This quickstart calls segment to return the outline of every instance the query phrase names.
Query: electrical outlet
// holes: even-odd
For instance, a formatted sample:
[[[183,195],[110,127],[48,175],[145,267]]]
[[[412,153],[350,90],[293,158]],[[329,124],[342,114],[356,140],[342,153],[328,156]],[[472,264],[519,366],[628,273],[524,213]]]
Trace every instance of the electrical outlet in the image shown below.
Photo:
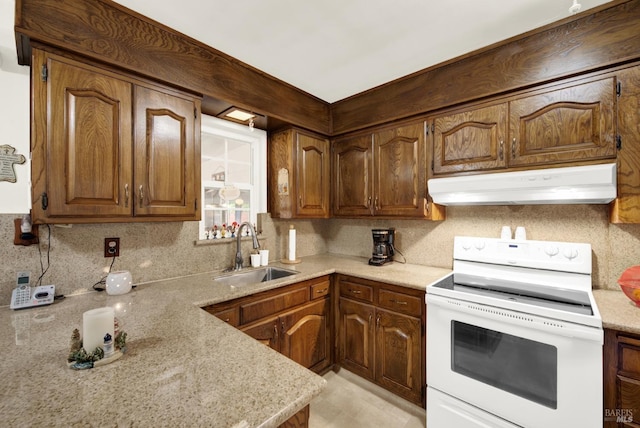
[[[116,237],[117,238],[104,238],[104,257],[118,257],[119,255],[120,243],[120,239]]]

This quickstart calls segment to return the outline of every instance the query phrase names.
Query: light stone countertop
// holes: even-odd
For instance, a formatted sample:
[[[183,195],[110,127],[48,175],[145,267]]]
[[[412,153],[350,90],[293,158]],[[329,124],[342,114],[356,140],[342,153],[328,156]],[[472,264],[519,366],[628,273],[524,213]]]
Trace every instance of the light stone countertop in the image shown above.
[[[613,290],[594,290],[594,296],[603,321],[603,327],[637,334],[640,334],[640,308],[634,305],[632,301],[621,291]]]
[[[13,311],[7,307],[0,307],[0,376],[3,386],[0,393],[0,425],[4,427],[41,426],[149,426],[276,427],[304,407],[324,389],[326,383],[324,379],[205,312],[200,307],[335,272],[422,289],[428,284],[447,274],[451,270],[395,263],[379,267],[368,266],[365,258],[329,254],[304,258],[300,265],[271,264],[297,270],[299,274],[265,283],[235,287],[212,284],[213,272],[138,285],[134,291],[121,296],[110,296],[105,293],[90,293],[68,297],[49,306]],[[126,355],[112,364],[83,371],[72,371],[65,365],[73,328],[82,329],[82,313],[88,310],[113,305],[122,328],[128,334]]]
[[[120,296],[92,293],[69,297],[50,306],[13,311],[6,307],[0,308],[0,374],[3,384],[0,395],[0,426],[161,426],[276,427],[308,404],[325,386],[325,380],[200,309],[204,306],[332,273],[341,273],[422,290],[429,284],[450,273],[450,269],[395,263],[377,267],[368,266],[366,258],[327,254],[303,258],[298,265],[270,264],[298,271],[297,275],[260,284],[235,287],[211,284],[214,272],[138,285],[133,292]],[[75,327],[81,331],[83,311],[104,306],[113,306],[124,330],[128,333],[128,350],[124,357],[112,364],[84,371],[74,371],[67,368],[66,361],[71,333]],[[640,333],[640,308],[634,307],[621,291],[594,290],[604,327]]]

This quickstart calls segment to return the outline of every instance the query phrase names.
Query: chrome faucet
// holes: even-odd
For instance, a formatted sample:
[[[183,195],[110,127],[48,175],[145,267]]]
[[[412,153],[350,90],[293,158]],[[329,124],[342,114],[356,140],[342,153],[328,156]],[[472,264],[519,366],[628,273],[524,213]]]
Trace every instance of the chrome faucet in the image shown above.
[[[238,227],[237,234],[237,249],[236,253],[235,260],[234,270],[238,270],[242,269],[243,265],[243,260],[241,250],[241,236],[242,236],[241,232],[244,226],[247,226],[250,230],[253,241],[253,248],[256,249],[260,248],[257,236],[255,230],[252,225],[248,222],[244,222]]]

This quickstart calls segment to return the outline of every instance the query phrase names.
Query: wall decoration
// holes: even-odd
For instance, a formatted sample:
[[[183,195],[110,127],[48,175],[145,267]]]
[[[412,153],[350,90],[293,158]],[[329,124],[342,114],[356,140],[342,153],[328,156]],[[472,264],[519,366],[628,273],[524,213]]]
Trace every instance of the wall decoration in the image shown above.
[[[277,187],[278,191],[278,195],[289,195],[289,171],[285,168],[281,168],[278,172]]]
[[[7,145],[0,145],[0,181],[7,181],[13,183],[17,182],[16,175],[14,169],[14,164],[21,164],[25,163],[26,159],[24,155],[19,154],[15,154],[16,149],[14,147]]]

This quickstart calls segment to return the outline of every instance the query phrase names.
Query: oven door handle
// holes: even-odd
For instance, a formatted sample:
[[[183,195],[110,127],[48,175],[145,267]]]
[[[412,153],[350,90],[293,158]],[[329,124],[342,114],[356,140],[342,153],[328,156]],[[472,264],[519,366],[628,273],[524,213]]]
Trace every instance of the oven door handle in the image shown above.
[[[501,322],[508,321],[510,324],[533,329],[560,336],[598,342],[603,344],[604,336],[603,330],[591,327],[583,327],[577,326],[573,327],[570,323],[553,320],[533,315],[523,314],[504,309],[491,307],[490,311],[482,310],[485,306],[478,304],[470,304],[474,306],[470,308],[468,303],[463,301],[456,301],[451,304],[451,300],[440,296],[436,296],[427,294],[427,306],[432,305],[439,306],[450,311],[456,311],[487,319],[495,320]]]

